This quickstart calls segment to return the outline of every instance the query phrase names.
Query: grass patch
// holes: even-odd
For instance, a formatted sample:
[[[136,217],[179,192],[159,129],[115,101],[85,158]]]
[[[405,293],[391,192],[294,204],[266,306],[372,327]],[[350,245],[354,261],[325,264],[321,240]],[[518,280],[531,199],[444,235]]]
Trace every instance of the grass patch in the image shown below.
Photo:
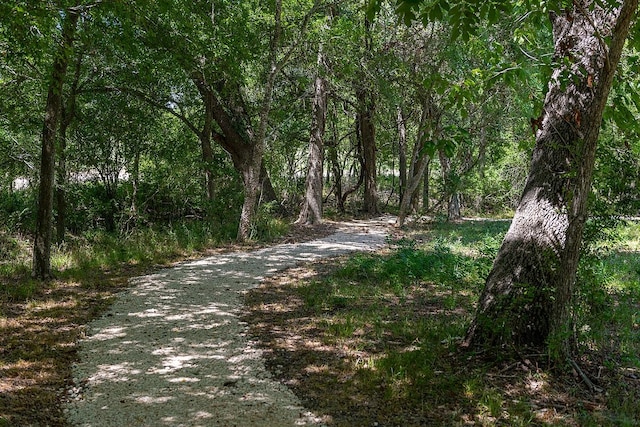
[[[477,298],[509,222],[500,221],[480,221],[457,224],[433,223],[422,229],[410,230],[385,253],[352,255],[333,262],[293,270],[287,277],[276,278],[246,296],[252,313],[246,317],[267,352],[269,366],[282,381],[289,385],[310,409],[323,416],[327,425],[346,426],[393,425],[413,426],[500,425],[518,426],[539,425],[638,425],[640,421],[640,328],[638,254],[633,238],[626,237],[608,251],[598,253],[598,265],[586,257],[581,266],[581,291],[575,312],[576,336],[581,351],[575,358],[584,371],[605,393],[592,393],[570,366],[550,365],[545,354],[478,354],[460,350],[458,345],[474,313]],[[639,225],[632,224],[619,231],[625,236],[638,236]]]

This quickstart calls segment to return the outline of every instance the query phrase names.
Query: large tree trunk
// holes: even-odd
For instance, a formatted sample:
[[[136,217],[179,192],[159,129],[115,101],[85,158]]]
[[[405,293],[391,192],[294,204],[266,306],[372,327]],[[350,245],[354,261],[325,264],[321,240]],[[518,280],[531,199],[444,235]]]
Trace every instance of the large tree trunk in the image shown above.
[[[375,130],[374,117],[376,105],[376,98],[364,76],[363,80],[359,82],[360,86],[356,90],[356,96],[358,104],[358,109],[357,116],[362,152],[364,179],[364,204],[363,208],[364,212],[374,215],[379,213],[377,186],[377,172]],[[372,22],[365,17],[364,48],[369,55],[373,55],[373,40],[371,30]]]
[[[242,177],[243,181],[244,197],[237,237],[241,242],[250,239],[252,232],[252,228],[258,202],[258,197],[260,186],[260,159],[255,158],[261,157],[261,153],[254,156],[254,161],[247,162],[242,171]]]
[[[603,112],[630,25],[638,6],[638,0],[629,0],[608,12],[592,1],[574,1],[574,6],[560,15],[551,14],[558,67],[554,70],[546,97],[536,136],[536,142],[529,174],[520,203],[488,277],[478,305],[478,311],[466,337],[466,344],[489,344],[546,346],[551,336],[563,337],[568,325],[569,307],[573,294],[584,225],[587,215],[587,202],[595,159],[595,151]],[[560,349],[565,354],[569,351],[567,340],[563,340]]]
[[[52,220],[55,173],[55,152],[56,134],[60,118],[62,103],[62,90],[70,56],[79,15],[77,11],[68,8],[62,27],[61,40],[53,64],[51,78],[49,85],[42,136],[42,146],[40,172],[40,182],[33,252],[33,264],[32,275],[42,280],[48,279],[51,275],[50,254],[52,235]]]
[[[323,146],[326,118],[326,105],[327,101],[326,90],[326,82],[324,78],[321,74],[321,69],[324,62],[322,50],[322,45],[320,45],[317,60],[317,73],[314,86],[314,97],[312,111],[312,118],[310,139],[309,146],[309,161],[306,184],[305,198],[303,202],[302,208],[296,223],[309,224],[315,224],[321,222],[322,218],[323,168],[324,159],[323,156]]]

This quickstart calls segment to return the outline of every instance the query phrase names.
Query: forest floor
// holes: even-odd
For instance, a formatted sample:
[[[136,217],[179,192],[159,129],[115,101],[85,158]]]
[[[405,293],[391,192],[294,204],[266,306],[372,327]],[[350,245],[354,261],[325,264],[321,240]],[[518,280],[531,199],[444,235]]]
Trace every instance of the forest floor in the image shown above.
[[[101,277],[90,278],[91,284],[55,280],[23,302],[4,298],[0,307],[0,371],[0,426],[63,426],[68,424],[104,426],[163,425],[281,425],[315,423],[312,415],[306,413],[288,389],[270,380],[260,358],[260,352],[245,335],[246,325],[237,317],[243,305],[241,293],[258,284],[265,277],[291,266],[323,257],[331,257],[356,250],[372,250],[385,245],[386,222],[327,223],[315,227],[295,226],[275,247],[228,247],[207,252],[208,257],[182,263],[131,281],[127,279],[141,273],[134,267],[123,267],[122,271],[95,272]],[[227,408],[218,406],[226,399]]]
[[[245,296],[250,313],[245,317],[253,336],[261,343],[269,370],[300,397],[302,404],[329,425],[345,427],[356,426],[640,426],[640,260],[638,227],[634,226],[629,242],[634,242],[588,264],[599,286],[584,290],[579,326],[574,338],[579,348],[570,360],[558,360],[551,352],[525,348],[467,349],[459,345],[473,315],[477,298],[509,222],[482,219],[450,224],[431,222],[395,231],[387,250],[301,266],[270,278]],[[617,283],[608,290],[603,279]]]
[[[278,244],[267,247],[228,247],[203,253],[201,257],[130,280],[147,272],[131,265],[115,271],[98,271],[85,284],[56,279],[24,301],[0,300],[0,426],[68,426],[70,422],[85,426],[146,425],[198,426],[319,425],[352,426],[499,425],[639,425],[640,370],[607,348],[596,348],[572,366],[550,366],[548,354],[507,352],[503,355],[462,351],[457,344],[472,314],[476,291],[462,272],[465,268],[479,278],[490,263],[491,253],[479,264],[470,257],[452,254],[439,237],[389,228],[387,220],[349,225],[329,222],[317,227],[294,227]],[[443,276],[443,288],[421,280],[411,271],[415,263],[438,266]],[[436,240],[433,253],[413,251],[413,242]],[[382,248],[386,242],[392,246],[373,255],[339,255],[349,251]],[[476,226],[484,235],[493,222]],[[595,389],[584,382],[582,374],[594,381]],[[614,348],[618,339],[613,335],[607,337]],[[397,285],[408,277],[413,285]],[[637,334],[639,325],[631,325],[631,334]],[[628,306],[628,300],[613,305]]]

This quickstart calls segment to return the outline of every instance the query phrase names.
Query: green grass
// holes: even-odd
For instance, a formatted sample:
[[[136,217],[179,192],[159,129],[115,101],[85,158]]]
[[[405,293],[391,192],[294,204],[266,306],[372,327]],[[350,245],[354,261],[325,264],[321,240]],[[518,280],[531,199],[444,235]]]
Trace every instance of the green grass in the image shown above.
[[[232,241],[229,230],[219,229],[202,222],[184,222],[168,226],[153,228],[141,228],[125,234],[96,231],[86,233],[80,236],[69,235],[64,243],[52,247],[51,263],[54,276],[63,280],[75,280],[90,285],[92,276],[98,271],[107,271],[135,267],[141,269],[196,255],[207,249]],[[30,279],[31,259],[31,241],[23,236],[11,236],[6,232],[0,232],[0,291],[7,299],[28,300],[38,288],[38,283]],[[287,226],[281,220],[274,224],[261,225],[265,231],[258,237],[270,239],[287,231]]]
[[[621,238],[584,258],[580,267],[579,291],[574,312],[579,352],[576,357],[590,376],[608,391],[595,397],[567,367],[548,363],[545,355],[523,356],[514,360],[511,352],[487,355],[461,352],[458,345],[474,315],[474,306],[509,223],[505,221],[480,221],[457,224],[433,223],[421,230],[413,230],[403,239],[393,242],[392,250],[383,254],[357,254],[346,259],[331,273],[316,279],[297,283],[295,291],[304,304],[299,318],[312,323],[313,336],[305,336],[306,341],[318,339],[351,361],[348,369],[336,362],[339,378],[350,378],[342,386],[355,396],[362,392],[361,400],[374,399],[375,390],[380,390],[377,419],[392,424],[412,425],[409,414],[418,414],[434,425],[590,425],[638,425],[640,421],[640,386],[632,379],[640,374],[640,225],[632,222],[616,231]]]

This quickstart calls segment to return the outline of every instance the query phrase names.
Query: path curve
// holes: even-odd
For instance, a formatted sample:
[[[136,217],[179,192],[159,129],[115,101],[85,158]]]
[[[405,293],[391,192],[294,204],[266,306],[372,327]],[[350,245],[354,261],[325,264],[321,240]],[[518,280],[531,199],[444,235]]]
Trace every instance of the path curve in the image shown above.
[[[357,251],[375,250],[384,247],[391,218],[384,217],[373,220],[340,223],[337,232],[325,238],[299,244],[283,244],[255,251],[228,253],[178,265],[154,274],[133,279],[134,286],[118,298],[105,315],[88,325],[87,338],[80,343],[79,361],[72,370],[76,387],[64,410],[71,425],[87,427],[159,426],[221,426],[230,427],[320,425],[320,419],[301,406],[300,402],[290,390],[272,378],[266,369],[259,348],[247,335],[247,325],[238,319],[243,309],[241,293],[258,285],[262,279],[284,269],[301,263]]]

